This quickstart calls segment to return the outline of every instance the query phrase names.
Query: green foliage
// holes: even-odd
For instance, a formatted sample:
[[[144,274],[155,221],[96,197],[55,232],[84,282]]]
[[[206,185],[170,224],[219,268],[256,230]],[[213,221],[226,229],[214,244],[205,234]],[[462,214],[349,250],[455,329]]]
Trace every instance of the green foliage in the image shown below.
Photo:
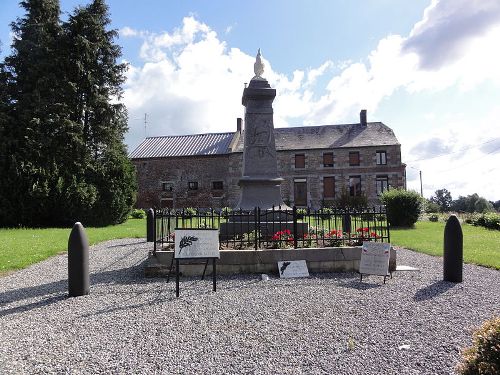
[[[473,194],[465,197],[461,196],[456,200],[452,204],[452,210],[459,212],[465,212],[472,213],[477,212],[481,213],[494,211],[493,204],[486,200],[485,198],[481,197],[477,194]]]
[[[358,196],[351,196],[349,191],[347,188],[343,187],[339,196],[335,199],[334,203],[336,207],[343,209],[353,209],[360,210],[366,208],[368,205],[368,200],[366,195],[362,194]]]
[[[424,198],[425,199],[424,203],[425,202],[424,206],[425,208],[425,213],[436,213],[440,212],[440,207],[438,204]]]
[[[133,209],[130,215],[131,218],[138,219],[143,219],[146,217],[146,213],[144,210],[140,209]]]
[[[196,215],[197,212],[195,208],[191,207],[189,207],[184,209],[183,210],[183,216],[187,218],[190,218]]]
[[[391,226],[400,227],[408,227],[412,226],[416,223],[421,212],[421,197],[417,192],[400,189],[391,189],[382,193],[380,197],[382,203],[386,205],[387,215],[388,220]]]
[[[232,212],[232,208],[228,207],[223,207],[221,210],[222,216],[224,217],[228,217],[231,212]]]
[[[500,317],[494,317],[483,324],[473,335],[473,346],[465,350],[462,354],[463,361],[458,367],[459,373],[463,375],[474,375],[478,374],[485,375],[493,375],[500,374]]]
[[[439,216],[436,214],[432,214],[428,216],[429,221],[434,222],[438,222],[439,220]]]
[[[307,213],[307,209],[303,208],[297,208],[296,211],[297,217],[298,219],[302,219]]]
[[[450,209],[452,201],[452,197],[450,193],[447,189],[440,189],[435,191],[435,195],[430,198],[430,202],[434,203],[439,206],[440,213],[441,212],[448,212]]]
[[[59,18],[59,2],[55,0],[27,0],[20,3],[27,13],[13,24],[14,39],[12,55],[7,57],[0,71],[0,86],[6,86],[7,99],[0,97],[0,107],[7,102],[5,113],[11,115],[8,121],[0,121],[0,152],[9,156],[0,161],[0,226],[65,226],[80,220],[85,225],[107,225],[123,222],[127,217],[135,200],[136,184],[135,171],[128,158],[123,139],[127,126],[127,112],[123,105],[116,102],[121,97],[126,65],[116,63],[121,55],[120,47],[114,44],[117,31],[107,30],[110,23],[108,9],[103,0],[93,0],[89,5],[77,8],[63,24]]]
[[[500,230],[500,214],[491,212],[490,213],[480,214],[471,214],[465,217],[465,222],[475,226],[481,226],[490,229]]]

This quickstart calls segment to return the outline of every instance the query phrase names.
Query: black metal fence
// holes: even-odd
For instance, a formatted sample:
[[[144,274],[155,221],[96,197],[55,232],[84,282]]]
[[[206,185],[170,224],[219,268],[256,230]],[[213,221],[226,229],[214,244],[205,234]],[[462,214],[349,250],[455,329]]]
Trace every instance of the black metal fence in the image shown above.
[[[390,235],[385,206],[362,210],[345,210],[326,208],[318,210],[302,209],[283,210],[278,207],[268,210],[255,209],[250,211],[237,210],[195,209],[183,209],[179,210],[165,209],[154,209],[155,222],[154,245],[154,253],[158,250],[173,248],[175,243],[175,228],[197,228],[218,229],[221,249],[254,249],[328,247],[353,246],[361,245],[363,241],[390,242]]]

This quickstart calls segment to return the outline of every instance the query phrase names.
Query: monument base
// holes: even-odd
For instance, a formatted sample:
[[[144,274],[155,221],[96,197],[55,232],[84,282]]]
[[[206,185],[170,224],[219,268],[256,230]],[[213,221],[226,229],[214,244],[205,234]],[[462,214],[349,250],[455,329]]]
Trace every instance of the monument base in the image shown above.
[[[241,195],[240,200],[235,209],[252,210],[257,206],[262,210],[279,209],[283,211],[293,210],[282,201],[280,186],[284,180],[281,178],[263,178],[243,176],[239,181],[239,185],[241,188]]]

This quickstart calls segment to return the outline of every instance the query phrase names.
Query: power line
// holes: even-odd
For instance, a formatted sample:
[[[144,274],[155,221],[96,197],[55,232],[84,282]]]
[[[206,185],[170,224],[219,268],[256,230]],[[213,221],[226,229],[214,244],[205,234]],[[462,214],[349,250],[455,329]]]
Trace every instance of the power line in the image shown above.
[[[495,141],[499,140],[499,138],[494,138],[482,143],[478,144],[469,146],[453,152],[439,154],[431,157],[424,158],[407,161],[407,163],[422,161],[429,160],[443,156],[456,154],[467,150],[481,146]]]
[[[482,159],[491,154],[493,154],[499,151],[500,151],[500,147],[497,148],[487,153],[479,158],[469,161],[466,162],[452,168],[449,168],[445,170],[438,171],[438,173],[448,172],[449,171],[454,170],[463,166],[477,161]]]

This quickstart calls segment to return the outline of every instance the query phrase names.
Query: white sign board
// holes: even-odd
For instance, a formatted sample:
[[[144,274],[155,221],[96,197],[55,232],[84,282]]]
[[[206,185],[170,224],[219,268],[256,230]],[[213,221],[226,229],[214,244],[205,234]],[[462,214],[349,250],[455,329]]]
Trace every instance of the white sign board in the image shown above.
[[[220,258],[219,249],[219,233],[217,229],[175,229],[175,258],[179,259],[186,258]]]
[[[362,274],[367,274],[385,276],[389,275],[389,267],[390,249],[391,245],[389,243],[375,242],[363,242],[360,261],[359,272]]]
[[[306,262],[305,260],[298,260],[296,261],[284,261],[278,262],[278,270],[280,278],[286,278],[305,277],[309,277],[309,274]]]

